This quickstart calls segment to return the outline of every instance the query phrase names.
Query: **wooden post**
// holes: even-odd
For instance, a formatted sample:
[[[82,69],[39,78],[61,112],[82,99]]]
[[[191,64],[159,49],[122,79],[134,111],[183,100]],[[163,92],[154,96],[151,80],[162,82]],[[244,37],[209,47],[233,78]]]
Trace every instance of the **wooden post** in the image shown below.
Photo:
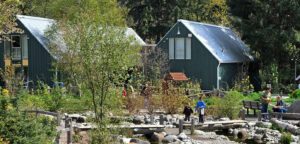
[[[58,112],[57,115],[57,126],[60,126],[60,121],[61,123],[60,116],[60,112]]]
[[[154,117],[151,113],[150,118],[150,123],[153,124],[154,124]]]
[[[262,110],[258,110],[258,121],[261,121],[262,116],[261,111]]]
[[[191,120],[191,134],[195,133],[194,132],[195,120],[193,117]]]
[[[68,119],[69,123],[69,130],[67,132],[67,144],[72,144],[72,118],[70,118]]]
[[[67,128],[69,124],[69,118],[67,116],[65,119],[65,128]]]
[[[179,122],[179,134],[183,132],[183,119],[180,119]]]
[[[160,125],[163,125],[164,124],[163,115],[161,113],[160,118]]]
[[[241,116],[242,120],[245,120],[245,109],[242,109],[241,112]]]

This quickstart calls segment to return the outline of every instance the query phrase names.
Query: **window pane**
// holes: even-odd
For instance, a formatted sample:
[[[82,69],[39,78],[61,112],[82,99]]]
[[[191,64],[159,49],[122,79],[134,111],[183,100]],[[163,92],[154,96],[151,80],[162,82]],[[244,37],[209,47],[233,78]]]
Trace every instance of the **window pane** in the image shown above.
[[[176,55],[175,58],[178,59],[184,59],[184,38],[176,38],[175,41],[175,48],[176,46],[175,51],[176,49],[175,54]]]
[[[10,41],[4,41],[5,49],[5,57],[8,58],[10,57],[10,45],[11,45]]]
[[[169,38],[169,59],[174,59],[174,38]]]
[[[20,59],[21,57],[21,48],[12,48],[12,55],[13,59]]]
[[[22,46],[23,52],[22,50],[23,58],[28,58],[28,44],[27,35],[23,35],[22,38]]]
[[[20,47],[20,36],[12,36],[12,43],[13,47]]]
[[[191,59],[191,38],[186,38],[186,59]]]

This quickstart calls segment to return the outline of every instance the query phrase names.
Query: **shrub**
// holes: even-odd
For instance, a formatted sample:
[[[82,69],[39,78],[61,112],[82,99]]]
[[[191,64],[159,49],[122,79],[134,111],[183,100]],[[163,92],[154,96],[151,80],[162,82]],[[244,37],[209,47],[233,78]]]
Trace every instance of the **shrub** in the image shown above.
[[[226,92],[224,97],[223,98],[219,98],[215,100],[213,106],[212,104],[213,112],[213,116],[216,117],[228,117],[232,119],[233,119],[237,118],[240,111],[240,108],[242,103],[243,95],[240,93],[236,91],[229,91],[227,92]]]
[[[191,101],[187,96],[182,94],[184,92],[181,92],[178,88],[177,90],[173,89],[171,89],[170,91],[169,89],[168,95],[162,95],[162,105],[166,112],[170,114],[173,114],[177,112],[179,108],[183,108],[186,103]]]
[[[296,99],[300,99],[300,89],[296,89],[296,90],[291,93],[293,94],[289,94],[290,98]]]
[[[50,120],[48,117],[42,116],[35,118],[24,112],[19,111],[13,107],[8,107],[11,105],[8,99],[3,96],[0,95],[1,102],[0,105],[1,108],[0,113],[0,138],[3,143],[4,143],[28,144],[51,143],[53,139],[57,135],[55,122]]]
[[[290,144],[292,140],[291,135],[290,133],[283,133],[280,140],[282,144]]]
[[[250,95],[245,96],[244,100],[255,101],[260,101],[261,93],[262,92],[256,93],[258,92],[254,92],[252,93],[248,94]]]

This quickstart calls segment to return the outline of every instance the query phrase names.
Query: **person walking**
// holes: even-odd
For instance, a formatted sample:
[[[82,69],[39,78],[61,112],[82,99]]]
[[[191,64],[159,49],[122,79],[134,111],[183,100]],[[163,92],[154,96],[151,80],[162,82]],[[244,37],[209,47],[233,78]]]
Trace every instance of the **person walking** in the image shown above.
[[[187,103],[185,107],[183,112],[185,115],[184,121],[190,121],[190,116],[193,112],[192,108],[190,107],[190,103]]]
[[[266,88],[266,89],[261,96],[262,104],[262,113],[268,113],[268,107],[271,100],[271,88]],[[268,119],[269,116],[265,114],[264,116],[263,114],[263,118],[265,119]]]
[[[199,100],[197,103],[195,110],[196,111],[199,113],[199,123],[204,123],[204,118],[203,120],[204,113],[204,109],[206,106],[205,102],[203,102],[202,98],[200,95]]]

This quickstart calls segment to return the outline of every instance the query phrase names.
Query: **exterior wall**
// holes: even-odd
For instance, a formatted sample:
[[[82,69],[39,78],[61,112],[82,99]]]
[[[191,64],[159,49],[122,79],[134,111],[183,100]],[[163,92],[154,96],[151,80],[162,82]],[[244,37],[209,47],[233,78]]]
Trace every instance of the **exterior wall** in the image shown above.
[[[29,81],[32,81],[35,86],[39,80],[43,81],[47,84],[52,86],[52,78],[54,73],[55,72],[51,70],[52,68],[51,63],[53,59],[46,49],[41,45],[31,33],[19,22],[18,21],[18,26],[24,31],[23,35],[24,34],[28,36],[28,69]],[[4,44],[2,41],[0,44],[0,68],[4,69]]]
[[[225,88],[230,87],[228,88],[232,87],[234,84],[234,82],[240,72],[242,72],[242,63],[222,63],[221,65],[220,63],[219,75],[221,78],[220,82],[219,80],[220,85],[220,89],[221,88],[227,89]]]
[[[175,59],[173,60],[169,60],[170,72],[184,72],[188,78],[189,78],[194,81],[200,81],[201,83],[201,88],[204,89],[210,89],[217,88],[216,83],[217,85],[217,70],[218,62],[216,58],[204,47],[196,37],[192,36],[191,41],[191,59],[189,60],[179,60]],[[162,48],[168,55],[168,51],[169,47],[168,38],[174,38],[179,37],[184,38],[188,37],[188,34],[191,33],[182,23],[178,22],[172,29],[161,41],[157,46]],[[178,33],[178,26],[179,28],[180,33],[178,36],[177,31]]]
[[[48,51],[40,44],[37,40],[27,29],[22,26],[24,25],[20,25],[24,32],[28,37],[29,38],[28,41],[28,73],[30,81],[34,81],[33,82],[35,86],[39,80],[51,86],[52,86],[52,78],[54,74],[54,71],[51,69],[53,69],[51,65],[52,61],[52,58]]]

